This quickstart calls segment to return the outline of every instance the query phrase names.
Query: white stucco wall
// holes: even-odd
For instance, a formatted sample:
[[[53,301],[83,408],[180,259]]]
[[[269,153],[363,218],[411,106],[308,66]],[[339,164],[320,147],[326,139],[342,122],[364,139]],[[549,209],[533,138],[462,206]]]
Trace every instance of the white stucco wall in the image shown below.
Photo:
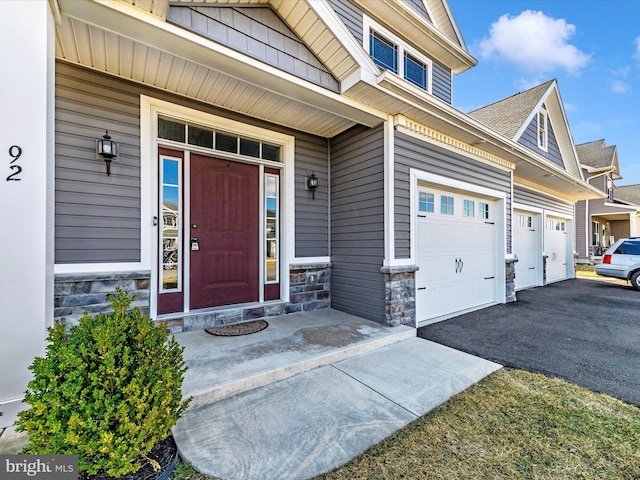
[[[0,63],[3,73],[0,79],[0,104],[2,108],[0,118],[0,202],[3,212],[1,243],[2,273],[0,277],[0,409],[4,414],[0,419],[0,427],[13,424],[30,375],[28,368],[35,356],[44,354],[47,331],[53,317],[53,215],[54,117],[54,24],[48,1],[2,0],[0,4],[0,42],[5,48],[0,49]]]

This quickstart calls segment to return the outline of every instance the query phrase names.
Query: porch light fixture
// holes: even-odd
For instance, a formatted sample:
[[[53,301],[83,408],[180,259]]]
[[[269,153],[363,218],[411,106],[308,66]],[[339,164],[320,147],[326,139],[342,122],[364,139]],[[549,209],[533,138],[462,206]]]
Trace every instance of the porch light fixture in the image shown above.
[[[96,141],[97,145],[97,152],[98,156],[104,160],[106,164],[106,174],[110,177],[110,168],[112,160],[118,155],[118,144],[112,141],[107,131],[105,131],[105,135],[100,139]]]
[[[312,174],[306,179],[306,183],[308,190],[312,191],[312,194],[314,200],[315,198],[315,191],[318,186],[318,179],[313,171]]]

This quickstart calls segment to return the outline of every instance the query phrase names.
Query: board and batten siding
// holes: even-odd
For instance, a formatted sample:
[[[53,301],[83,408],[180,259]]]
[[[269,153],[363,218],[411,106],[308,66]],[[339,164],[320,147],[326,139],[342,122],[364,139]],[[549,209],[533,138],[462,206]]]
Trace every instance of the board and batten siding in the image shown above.
[[[140,260],[140,94],[266,129],[295,136],[296,236],[296,256],[303,257],[327,256],[329,252],[328,225],[328,186],[327,140],[267,123],[141,85],[61,62],[56,62],[56,138],[55,263],[91,263],[136,262]],[[118,160],[112,164],[112,175],[107,177],[104,161],[96,159],[96,141],[106,131],[119,143],[121,151]],[[314,201],[310,192],[304,191],[304,180],[313,170],[321,181]]]
[[[548,122],[548,128],[547,137],[548,143],[546,152],[538,147],[538,129],[537,118],[535,115],[533,119],[518,140],[518,143],[539,154],[554,164],[564,169],[566,169],[550,119]]]
[[[361,45],[364,41],[363,11],[358,7],[347,0],[328,0],[337,14]],[[452,102],[452,82],[451,69],[433,59],[427,52],[422,51],[415,45],[410,45],[421,51],[421,53],[431,59],[433,63],[432,73],[432,94],[450,105]],[[384,22],[377,18],[379,22],[384,23]],[[399,36],[402,36],[401,31]]]
[[[573,203],[546,195],[540,193],[514,184],[514,202],[517,203],[534,207],[540,208],[568,216],[573,217],[574,213],[574,207]]]
[[[507,233],[507,247],[510,252],[511,200],[510,196],[511,188],[511,179],[510,172],[498,169],[431,144],[404,133],[395,132],[395,167],[394,171],[395,203],[395,255],[397,259],[410,258],[410,168],[431,173],[506,193],[506,210],[505,217]]]
[[[384,276],[380,270],[384,260],[384,135],[382,126],[371,130],[356,127],[331,140],[331,209],[332,307],[367,319],[385,323],[385,293]]]

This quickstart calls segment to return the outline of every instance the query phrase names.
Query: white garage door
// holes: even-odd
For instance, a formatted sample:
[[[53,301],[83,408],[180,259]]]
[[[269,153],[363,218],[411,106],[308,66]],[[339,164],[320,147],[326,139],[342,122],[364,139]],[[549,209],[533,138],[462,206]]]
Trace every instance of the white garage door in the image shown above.
[[[567,230],[567,223],[565,219],[553,217],[547,217],[545,224],[545,254],[547,255],[546,266],[546,278],[547,283],[567,279],[567,253],[569,238]]]
[[[530,212],[514,210],[513,244],[512,251],[519,258],[515,265],[515,272],[516,276],[515,281],[516,289],[521,289],[537,285],[538,281],[538,273],[542,267],[541,262],[541,256],[539,253],[539,243],[542,238],[539,229],[539,215]]]
[[[421,187],[418,192],[419,199],[416,223],[416,256],[419,269],[416,273],[416,313],[418,322],[437,320],[453,313],[492,303],[496,301],[496,259],[498,227],[494,222],[496,211],[495,201],[468,195]]]

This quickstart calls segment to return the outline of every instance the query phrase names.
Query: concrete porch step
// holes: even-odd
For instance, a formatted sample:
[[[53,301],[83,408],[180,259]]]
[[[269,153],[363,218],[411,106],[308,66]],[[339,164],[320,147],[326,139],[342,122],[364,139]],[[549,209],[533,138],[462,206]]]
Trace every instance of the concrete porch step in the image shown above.
[[[213,336],[203,331],[194,331],[176,334],[175,338],[185,348],[184,357],[187,367],[183,387],[183,397],[192,397],[190,410],[234,396],[293,376],[319,367],[329,365],[416,336],[416,329],[403,326],[391,328],[332,309],[317,310],[268,318],[269,327],[258,333],[237,337],[227,337]]]

